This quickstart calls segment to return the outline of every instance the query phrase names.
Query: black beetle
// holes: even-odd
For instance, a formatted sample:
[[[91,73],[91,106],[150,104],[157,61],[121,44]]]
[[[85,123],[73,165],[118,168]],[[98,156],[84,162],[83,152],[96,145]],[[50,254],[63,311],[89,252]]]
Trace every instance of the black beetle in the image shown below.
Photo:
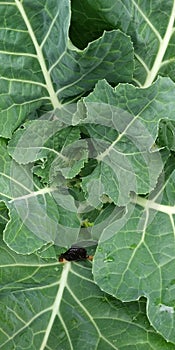
[[[86,249],[81,247],[71,247],[64,253],[62,253],[59,257],[59,262],[72,261],[76,261],[87,260],[91,260],[94,258],[91,256],[87,255]]]

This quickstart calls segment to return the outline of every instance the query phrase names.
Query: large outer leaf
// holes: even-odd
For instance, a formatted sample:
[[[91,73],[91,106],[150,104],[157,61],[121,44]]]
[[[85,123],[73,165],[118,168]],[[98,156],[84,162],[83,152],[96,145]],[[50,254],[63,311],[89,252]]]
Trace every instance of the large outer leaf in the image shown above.
[[[136,204],[135,209],[131,208],[134,204],[129,204],[127,214],[117,222],[113,223],[104,229],[94,262],[94,272],[95,280],[102,289],[114,296],[124,301],[136,300],[142,296],[147,297],[147,312],[149,320],[156,330],[162,334],[166,340],[175,343],[175,330],[174,326],[175,318],[175,304],[174,293],[175,281],[174,277],[175,263],[175,224],[174,220],[175,208],[174,192],[175,190],[175,171],[168,179],[161,177],[157,189],[152,194],[150,200],[144,198],[134,197],[132,202]]]
[[[1,241],[0,256],[1,275],[0,280],[0,306],[1,310],[0,319],[0,348],[3,350],[11,350],[23,348],[27,348],[31,350],[42,350],[46,349],[55,350],[75,350],[79,349],[86,350],[119,350],[135,348],[141,350],[149,348],[155,350],[160,349],[169,350],[173,350],[174,345],[166,343],[154,330],[149,324],[145,316],[145,300],[124,305],[119,301],[100,291],[93,281],[91,271],[91,267],[89,262],[61,264],[57,262],[45,263],[40,259],[35,256],[26,257],[18,255],[11,251]],[[125,335],[127,331],[127,338]]]
[[[136,63],[134,80],[138,85],[146,87],[152,83],[158,74],[168,75],[175,81],[175,76],[174,72],[175,62],[174,58],[175,52],[174,38],[175,34],[174,28],[175,10],[175,2],[172,0],[167,2],[166,0],[157,1],[137,0],[126,0],[122,1],[118,0],[82,0],[80,5],[78,0],[72,0],[73,15],[71,28],[73,41],[80,47],[84,47],[88,41],[96,38],[104,29],[109,30],[116,28],[120,28],[124,32],[131,36],[134,46]],[[80,38],[79,32],[83,33]]]
[[[120,81],[131,81],[133,70],[133,50],[130,38],[125,34],[115,30],[109,33],[105,33],[97,41],[92,43],[83,51],[79,51],[69,43],[68,33],[70,18],[70,5],[69,0],[36,1],[26,0],[22,1],[18,0],[14,0],[10,2],[5,2],[1,0],[0,5],[1,20],[0,37],[1,48],[0,55],[0,62],[1,88],[0,103],[1,107],[0,116],[0,128],[2,137],[10,137],[13,131],[26,117],[30,112],[35,110],[41,106],[46,109],[60,108],[62,100],[84,94],[92,88],[97,80],[105,77],[115,84]]]

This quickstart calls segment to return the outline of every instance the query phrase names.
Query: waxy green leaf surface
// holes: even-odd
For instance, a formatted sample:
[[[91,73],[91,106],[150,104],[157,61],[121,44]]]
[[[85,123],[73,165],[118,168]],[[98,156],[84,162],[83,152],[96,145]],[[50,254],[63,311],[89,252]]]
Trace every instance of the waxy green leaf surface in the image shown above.
[[[118,30],[104,33],[101,38],[90,44],[85,50],[81,51],[77,49],[71,43],[68,36],[70,21],[70,3],[68,0],[60,1],[36,1],[33,3],[26,1],[16,0],[9,2],[0,1],[0,12],[2,25],[0,29],[0,41],[1,45],[0,58],[1,91],[0,100],[1,107],[0,118],[0,128],[2,137],[11,137],[12,133],[30,113],[42,106],[43,110],[60,108],[61,102],[67,99],[73,99],[84,94],[93,88],[98,79],[105,78],[115,84],[121,81],[131,81],[134,67],[133,54],[133,48],[130,38]]]
[[[74,42],[82,48],[86,46],[87,42],[96,38],[105,30],[118,29],[131,36],[133,42],[134,48],[135,63],[134,82],[140,86],[146,87],[152,84],[158,74],[171,77],[171,79],[175,80],[174,69],[175,62],[174,57],[175,52],[174,37],[174,31],[175,3],[173,0],[168,2],[164,0],[159,1],[157,0],[151,2],[146,0],[126,0],[122,1],[104,0],[88,1],[82,0],[80,5],[79,0],[73,0],[73,13],[72,20],[71,37]],[[79,32],[83,33],[80,38]]]
[[[175,123],[174,42],[175,1],[105,0],[86,1],[68,0],[21,0],[0,1],[0,218],[0,348],[4,350],[24,349],[37,350],[123,350],[134,349],[173,350],[175,345],[174,323],[175,319],[174,277],[175,237],[174,221],[175,189],[174,127]],[[87,249],[87,255],[95,255],[92,262],[87,260],[62,264],[58,262],[60,255],[73,245]]]
[[[151,323],[166,339],[174,342],[175,335],[174,330],[174,324],[175,320],[174,311],[174,290],[175,246],[174,235],[175,237],[174,214],[174,199],[172,195],[172,190],[175,185],[175,173],[173,172],[171,176],[158,186],[158,190],[153,193],[150,200],[139,197],[133,197],[133,203],[128,206],[125,221],[125,223],[123,218],[111,224],[103,231],[97,251],[96,256],[96,263],[94,265],[94,272],[95,280],[102,289],[123,301],[128,301],[135,300],[144,295],[147,299],[147,305],[148,317]],[[111,238],[111,231],[113,234]]]
[[[34,255],[27,257],[18,255],[11,251],[1,241],[0,256],[1,270],[0,287],[1,297],[0,306],[1,310],[0,323],[0,331],[1,349],[6,350],[18,349],[20,347],[29,346],[31,350],[46,349],[65,349],[70,350],[79,348],[86,349],[88,344],[89,349],[121,349],[137,345],[138,350],[149,345],[152,350],[162,346],[166,350],[168,349],[173,350],[173,345],[167,344],[154,330],[150,325],[145,315],[145,301],[143,300],[138,303],[129,303],[124,306],[121,302],[103,292],[94,284],[91,269],[91,264],[87,262],[77,264],[73,263],[61,264],[57,262],[45,262]],[[126,332],[132,337],[126,338],[121,335]]]

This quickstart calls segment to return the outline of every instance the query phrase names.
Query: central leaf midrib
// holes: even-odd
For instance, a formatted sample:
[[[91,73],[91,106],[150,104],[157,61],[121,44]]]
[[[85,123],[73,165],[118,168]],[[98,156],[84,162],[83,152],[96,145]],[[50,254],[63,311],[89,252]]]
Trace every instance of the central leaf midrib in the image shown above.
[[[173,28],[175,17],[175,1],[173,1],[173,4],[171,13],[170,17],[165,34],[163,38],[164,39],[159,40],[160,45],[152,67],[148,74],[147,75],[145,82],[142,87],[145,88],[149,87],[152,84],[156,77],[158,73],[162,63],[163,59],[164,56],[170,41],[171,37],[173,33]]]
[[[42,50],[38,43],[32,27],[22,4],[19,0],[15,0],[16,4],[17,7],[25,23],[34,46],[36,51],[37,57],[39,63],[45,80],[48,93],[50,97],[50,99],[54,109],[62,107],[61,106],[61,104],[58,99],[52,83],[51,78],[47,69]]]
[[[54,302],[52,307],[52,311],[51,315],[46,332],[41,345],[40,350],[44,350],[48,340],[55,318],[58,313],[62,299],[64,291],[67,285],[67,281],[68,277],[71,267],[71,263],[70,262],[66,262],[68,263],[64,264],[63,271],[60,280],[60,282],[57,294]]]

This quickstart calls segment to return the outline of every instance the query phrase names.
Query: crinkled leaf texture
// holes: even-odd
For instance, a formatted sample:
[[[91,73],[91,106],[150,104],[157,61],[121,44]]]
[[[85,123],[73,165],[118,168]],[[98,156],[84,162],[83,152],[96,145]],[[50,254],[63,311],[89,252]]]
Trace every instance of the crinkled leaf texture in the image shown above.
[[[174,230],[174,156],[171,152],[174,148],[173,126],[175,121],[174,48],[174,32],[175,2],[162,0],[152,2],[136,0],[129,1],[111,0],[81,1],[76,14],[76,0],[44,0],[0,1],[0,77],[0,227],[3,238],[0,247],[1,282],[0,315],[0,348],[5,349],[71,349],[97,350],[120,349],[174,349],[175,340],[174,321],[174,259],[175,253]],[[58,255],[74,243],[79,244],[81,240],[86,243],[99,240],[93,264],[93,278],[89,261],[62,264],[58,262]],[[75,47],[74,16],[72,22],[73,44],[69,38],[71,7],[78,17],[81,26]],[[172,131],[171,141],[168,135],[168,127]],[[83,12],[88,20],[83,25]],[[158,74],[165,76],[156,79]]]
[[[92,157],[98,161],[97,166],[91,174],[82,179],[82,187],[89,197],[92,204],[97,201],[97,197],[101,199],[102,195],[106,194],[118,205],[126,205],[129,200],[129,195],[131,191],[142,194],[150,192],[156,186],[157,180],[163,168],[163,161],[159,152],[154,149],[154,142],[157,136],[159,123],[159,120],[169,118],[174,120],[175,112],[175,105],[173,99],[175,88],[174,84],[170,79],[164,78],[159,78],[153,85],[146,89],[141,89],[128,84],[120,84],[114,89],[109,86],[105,81],[98,82],[93,92],[87,97],[82,100],[86,111],[84,114],[78,112],[73,116],[73,124],[82,123],[85,127],[94,146]],[[98,193],[94,196],[94,188],[98,189]],[[170,103],[170,95],[172,99]]]
[[[98,248],[95,257],[93,270],[95,281],[102,290],[123,301],[132,301],[137,300],[142,296],[147,297],[147,312],[149,320],[156,330],[168,340],[175,343],[174,324],[174,259],[175,253],[173,216],[174,212],[174,201],[171,191],[174,187],[174,173],[164,176],[165,161],[157,147],[153,148],[153,143],[157,136],[159,121],[163,118],[174,118],[174,111],[175,105],[173,101],[175,90],[174,83],[168,78],[159,78],[152,86],[143,90],[128,84],[120,84],[117,88],[113,89],[104,81],[99,82],[92,93],[80,102],[77,110],[72,116],[72,123],[76,126],[68,128],[68,134],[59,121],[34,121],[24,124],[24,128],[16,132],[9,143],[8,149],[10,153],[17,162],[27,164],[21,165],[23,169],[32,162],[47,156],[53,151],[59,152],[56,172],[64,169],[62,157],[64,153],[64,146],[73,148],[79,137],[79,130],[82,126],[88,134],[93,145],[93,157],[97,162],[97,166],[90,175],[82,177],[82,187],[91,205],[97,207],[104,194],[110,197],[114,203],[127,207],[121,214],[119,208],[115,206],[107,225],[102,231],[100,236],[98,222],[93,226],[92,235],[99,238]],[[57,143],[51,142],[56,126],[63,131],[56,139]],[[128,194],[134,191],[142,195],[154,191],[150,199]],[[130,174],[135,177],[136,188],[132,187],[133,182],[128,180]],[[88,161],[87,153],[80,153],[80,159]],[[126,164],[129,170],[130,163],[133,169],[126,175]],[[41,138],[35,137],[39,125]],[[118,186],[120,197],[115,197]],[[49,131],[43,134],[42,128]],[[28,144],[25,150],[25,139]],[[58,196],[62,195],[57,188]],[[103,166],[103,162],[107,168],[107,172]],[[170,165],[174,158],[170,158]],[[167,154],[166,163],[170,152]],[[88,153],[91,157],[91,149]],[[124,171],[120,175],[124,165]],[[171,95],[172,103],[169,102]],[[79,112],[84,110],[84,114]]]
[[[8,155],[7,151],[6,142],[1,140],[0,149],[0,168],[1,198],[6,204],[9,210],[10,219],[7,224],[4,233],[4,240],[12,249],[21,254],[28,254],[33,252],[50,242],[63,246],[67,246],[68,242],[71,244],[76,240],[79,232],[80,224],[73,199],[69,198],[69,206],[63,207],[57,195],[57,188],[53,187],[39,187],[37,182],[34,177],[30,165],[21,165],[17,163]]]
[[[86,350],[88,344],[88,349],[107,350],[130,348],[137,346],[137,349],[150,348],[155,350],[160,349],[173,350],[174,345],[167,344],[165,340],[158,335],[150,325],[145,315],[145,299],[138,302],[123,304],[119,301],[103,292],[94,284],[92,276],[90,262],[61,264],[57,262],[43,263],[45,262],[34,255],[29,257],[16,254],[8,249],[1,241],[0,256],[1,271],[0,284],[1,295],[0,306],[1,311],[0,322],[0,345],[2,350],[11,350],[28,347],[31,350],[58,349],[75,350],[79,349]],[[127,331],[127,337],[123,336]]]
[[[97,208],[102,203],[106,194],[117,206],[125,206],[129,201],[130,191],[142,194],[150,192],[156,185],[159,176],[164,165],[159,151],[152,152],[151,148],[157,135],[159,119],[169,116],[173,120],[175,105],[169,102],[170,96],[174,96],[175,88],[170,79],[160,78],[154,85],[144,90],[136,88],[131,85],[121,84],[114,89],[105,81],[99,82],[92,93],[81,102],[77,110],[73,113],[71,122],[74,126],[68,126],[57,120],[36,120],[25,123],[22,128],[16,131],[8,144],[8,150],[14,161],[7,154],[8,172],[2,160],[2,171],[1,192],[4,196],[9,209],[13,212],[10,223],[6,226],[5,240],[12,249],[22,253],[34,251],[34,245],[27,243],[27,247],[19,241],[30,237],[31,243],[35,237],[44,238],[46,242],[50,240],[61,246],[69,246],[77,240],[79,234],[80,226],[77,204],[68,191],[64,192],[67,185],[65,180],[76,176],[91,157],[97,161],[96,168],[87,176],[82,177],[81,185],[87,201],[92,208]],[[34,173],[40,176],[47,186],[37,189],[35,183],[35,178],[29,163],[45,159],[42,170],[42,165],[39,166],[39,173],[35,168]],[[20,235],[21,230],[17,229],[21,224],[21,218],[25,226],[36,234],[32,235],[28,230],[25,237]],[[80,127],[84,127],[88,134],[87,138],[80,140]],[[6,182],[11,184],[10,193],[4,193]],[[93,145],[93,152],[88,145],[89,139]],[[94,239],[98,236],[94,226],[93,233]],[[44,194],[46,200],[43,204],[41,198]],[[6,155],[7,151],[3,148],[1,153]],[[84,114],[79,112],[84,105]],[[15,186],[20,179],[21,186]],[[42,246],[39,240],[37,248]],[[49,206],[54,207],[49,212]],[[15,216],[15,226],[13,220]]]

